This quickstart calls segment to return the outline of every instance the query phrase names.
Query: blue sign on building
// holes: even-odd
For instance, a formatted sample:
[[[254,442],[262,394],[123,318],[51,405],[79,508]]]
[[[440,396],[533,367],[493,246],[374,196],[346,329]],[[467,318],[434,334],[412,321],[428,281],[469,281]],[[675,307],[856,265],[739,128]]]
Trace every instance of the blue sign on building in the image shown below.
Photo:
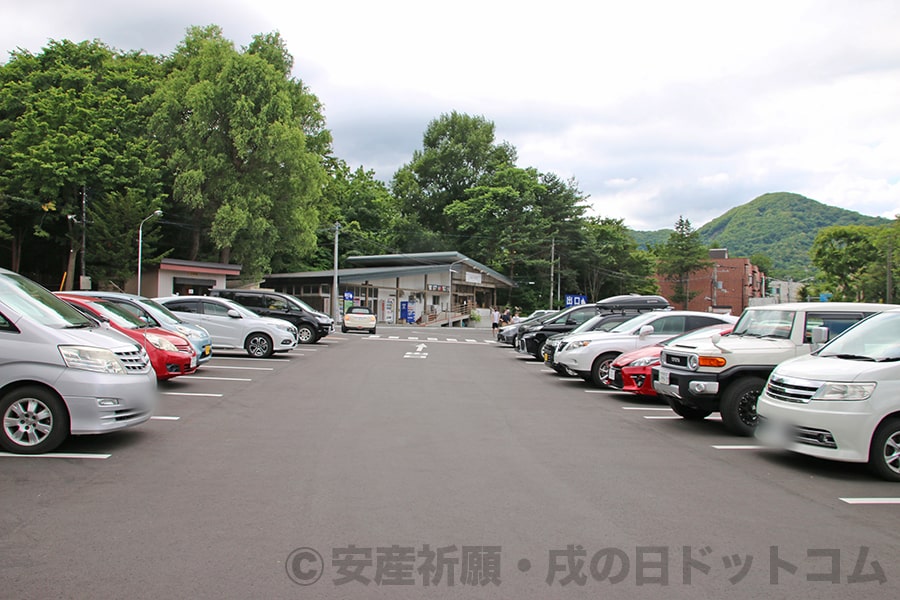
[[[583,295],[567,294],[566,297],[566,306],[569,307],[579,305],[587,304],[588,301],[587,296]]]
[[[353,292],[351,291],[345,291],[343,297],[345,301],[349,301],[352,302],[354,298]]]

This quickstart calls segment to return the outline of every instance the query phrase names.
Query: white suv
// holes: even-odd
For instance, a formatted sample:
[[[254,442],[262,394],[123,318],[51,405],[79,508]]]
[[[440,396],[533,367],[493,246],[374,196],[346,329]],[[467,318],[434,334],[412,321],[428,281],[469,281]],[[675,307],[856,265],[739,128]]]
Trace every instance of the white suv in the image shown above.
[[[281,319],[261,317],[232,300],[218,297],[198,296],[173,296],[154,299],[189,323],[200,326],[207,330],[211,336],[214,349],[244,349],[251,356],[258,358],[270,357],[274,352],[288,352],[297,345],[297,330],[294,325]]]

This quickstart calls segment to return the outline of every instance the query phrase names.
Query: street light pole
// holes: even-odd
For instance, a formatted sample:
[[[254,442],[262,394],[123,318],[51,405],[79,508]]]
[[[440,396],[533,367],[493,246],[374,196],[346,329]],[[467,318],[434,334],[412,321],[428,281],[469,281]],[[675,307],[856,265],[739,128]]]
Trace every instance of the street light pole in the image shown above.
[[[139,226],[139,243],[138,254],[137,277],[137,295],[141,296],[142,260],[142,228],[145,222],[146,222],[152,218],[161,216],[163,214],[161,210],[156,210],[150,215],[142,220]]]

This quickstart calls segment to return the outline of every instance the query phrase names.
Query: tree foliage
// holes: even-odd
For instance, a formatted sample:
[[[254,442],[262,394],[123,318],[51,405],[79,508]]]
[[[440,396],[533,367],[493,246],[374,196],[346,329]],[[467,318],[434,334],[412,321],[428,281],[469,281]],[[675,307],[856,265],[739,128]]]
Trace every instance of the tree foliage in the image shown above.
[[[688,302],[700,292],[690,290],[690,274],[709,268],[711,262],[708,258],[708,248],[703,244],[697,231],[693,229],[689,220],[680,216],[675,226],[675,230],[664,245],[655,249],[658,258],[657,267],[657,272],[667,280],[673,283],[675,287],[675,291],[671,299],[672,303],[681,304],[686,309]]]
[[[293,62],[278,34],[258,35],[248,49],[240,53],[222,34],[217,26],[191,29],[167,65],[168,73],[153,99],[156,109],[152,125],[155,136],[160,139],[171,181],[175,213],[194,226],[187,258],[194,260],[214,258],[222,263],[235,261],[243,265],[245,276],[262,276],[274,267],[295,263],[314,249],[322,188],[327,180],[322,155],[329,150],[330,141],[318,101],[300,83],[287,77]]]

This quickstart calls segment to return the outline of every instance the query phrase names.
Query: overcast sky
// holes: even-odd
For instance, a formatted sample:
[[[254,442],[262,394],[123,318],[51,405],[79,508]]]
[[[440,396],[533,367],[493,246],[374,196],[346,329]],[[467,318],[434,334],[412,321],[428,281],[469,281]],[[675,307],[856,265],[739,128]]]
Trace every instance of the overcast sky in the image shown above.
[[[625,225],[638,230],[671,228],[681,214],[696,227],[766,192],[788,191],[868,215],[892,218],[900,212],[900,2],[895,0],[807,1],[654,0],[452,1],[156,0],[150,3],[121,0],[0,0],[2,63],[18,47],[38,54],[48,41],[97,39],[119,50],[142,50],[155,55],[171,55],[190,25],[218,24],[237,47],[247,46],[253,34],[279,30],[295,60],[295,73],[323,103],[336,154],[354,167],[363,166],[385,181],[420,148],[427,123],[451,110],[485,117],[496,125],[497,138],[518,148],[519,165],[575,179],[596,215],[624,219]]]

